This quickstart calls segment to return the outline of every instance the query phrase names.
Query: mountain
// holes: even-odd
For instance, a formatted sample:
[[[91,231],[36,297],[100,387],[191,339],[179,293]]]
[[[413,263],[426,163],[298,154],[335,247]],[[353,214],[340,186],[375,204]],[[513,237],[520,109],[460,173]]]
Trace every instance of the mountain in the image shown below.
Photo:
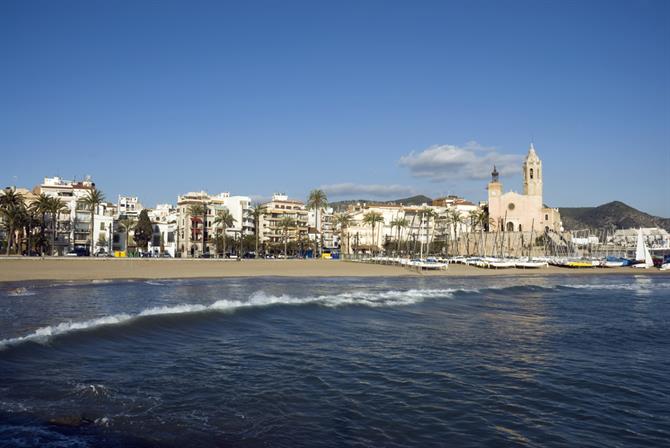
[[[344,210],[349,205],[360,203],[388,205],[393,204],[414,205],[431,204],[432,200],[431,198],[424,195],[417,195],[411,197],[388,201],[376,201],[367,199],[347,200],[340,201],[329,203],[330,206],[336,211]]]
[[[602,228],[610,226],[617,228],[654,227],[660,227],[670,231],[670,218],[664,218],[658,217],[642,212],[618,200],[595,207],[563,208],[559,208],[563,225],[566,230],[577,230],[589,228]]]

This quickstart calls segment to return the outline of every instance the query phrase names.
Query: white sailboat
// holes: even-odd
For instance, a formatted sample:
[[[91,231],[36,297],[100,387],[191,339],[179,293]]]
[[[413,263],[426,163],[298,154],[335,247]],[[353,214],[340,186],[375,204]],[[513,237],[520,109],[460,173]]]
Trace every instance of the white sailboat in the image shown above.
[[[636,252],[636,256],[635,258],[637,263],[632,266],[638,268],[648,268],[653,267],[653,262],[650,251],[645,242],[643,235],[641,227],[638,232]]]

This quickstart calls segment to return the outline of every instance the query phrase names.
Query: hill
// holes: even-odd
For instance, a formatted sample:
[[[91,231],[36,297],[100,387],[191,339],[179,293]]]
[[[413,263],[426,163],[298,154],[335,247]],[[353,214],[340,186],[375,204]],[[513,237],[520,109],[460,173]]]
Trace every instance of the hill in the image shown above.
[[[595,207],[563,208],[559,208],[563,225],[566,230],[578,230],[588,228],[602,228],[610,226],[617,228],[654,227],[660,227],[670,231],[670,219],[658,217],[642,212],[618,200]]]
[[[340,211],[344,209],[349,205],[358,203],[377,204],[387,205],[392,204],[414,205],[431,204],[432,200],[431,198],[424,195],[417,195],[411,197],[388,201],[377,201],[366,199],[348,200],[333,202],[329,204],[336,211]]]

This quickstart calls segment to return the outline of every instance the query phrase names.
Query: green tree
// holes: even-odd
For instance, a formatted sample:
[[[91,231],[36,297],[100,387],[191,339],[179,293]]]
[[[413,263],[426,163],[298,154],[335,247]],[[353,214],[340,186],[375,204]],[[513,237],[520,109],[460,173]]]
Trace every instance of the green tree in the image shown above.
[[[129,254],[130,237],[129,232],[134,229],[135,225],[135,221],[127,217],[119,219],[118,223],[124,231],[125,235],[125,248],[126,256],[130,255]]]
[[[55,243],[58,223],[60,219],[60,213],[69,212],[69,210],[61,199],[57,197],[54,197],[49,200],[48,210],[51,216],[51,255],[53,256],[55,252]]]
[[[431,208],[425,207],[421,209],[422,218],[426,220],[426,235],[427,239],[426,248],[426,254],[430,253],[430,247],[432,236],[431,225],[431,221],[435,221],[438,216],[437,212]],[[422,246],[423,248],[423,244],[421,241]]]
[[[289,233],[290,229],[296,227],[296,221],[289,216],[284,216],[279,222],[279,227],[283,230],[284,248],[284,256],[287,257],[288,241]]]
[[[9,255],[13,243],[15,238],[15,233],[21,224],[25,207],[24,198],[22,194],[16,192],[15,188],[6,188],[0,198],[0,213],[3,219],[6,231],[7,231],[7,242],[6,255]]]
[[[151,241],[153,234],[153,226],[149,218],[147,210],[143,209],[140,213],[136,225],[135,225],[133,238],[135,242],[143,251],[147,251],[148,242]]]
[[[347,212],[335,214],[334,221],[335,225],[340,228],[340,240],[345,242],[344,238],[345,234],[347,243],[346,248],[346,254],[350,253],[349,234],[348,230],[354,220],[351,214]]]
[[[316,225],[316,230],[319,234],[319,238],[316,244],[315,258],[318,258],[322,250],[323,244],[323,236],[319,225],[319,221],[321,210],[327,206],[327,198],[326,194],[323,190],[319,189],[315,189],[310,192],[307,203],[307,208],[315,211]]]
[[[266,209],[262,206],[258,204],[254,204],[244,212],[252,218],[254,223],[255,249],[255,258],[259,258],[259,248],[260,226],[260,217],[264,214]]]
[[[105,198],[103,192],[93,187],[88,193],[80,202],[90,211],[90,254],[92,255],[94,251],[94,243],[93,239],[94,231],[94,219],[96,212],[97,207],[104,202]]]
[[[375,229],[377,224],[385,222],[381,213],[370,211],[364,215],[363,220],[363,225],[370,225],[372,230],[372,236],[373,254],[374,252],[374,248],[378,247],[376,242],[375,235]]]
[[[394,227],[398,230],[397,250],[399,254],[400,252],[401,245],[402,239],[402,230],[408,227],[409,223],[406,218],[397,217],[397,218],[390,222],[391,228],[392,231]]]
[[[223,208],[217,212],[214,222],[215,225],[219,225],[223,236],[222,241],[222,247],[223,253],[222,255],[225,259],[226,255],[226,243],[227,229],[233,226],[236,221],[230,212],[227,208]]]
[[[40,239],[42,243],[40,246],[40,254],[44,257],[45,249],[45,244],[46,238],[45,234],[46,230],[46,217],[50,211],[51,200],[52,198],[44,193],[41,193],[35,201],[30,205],[41,215],[40,226]]]

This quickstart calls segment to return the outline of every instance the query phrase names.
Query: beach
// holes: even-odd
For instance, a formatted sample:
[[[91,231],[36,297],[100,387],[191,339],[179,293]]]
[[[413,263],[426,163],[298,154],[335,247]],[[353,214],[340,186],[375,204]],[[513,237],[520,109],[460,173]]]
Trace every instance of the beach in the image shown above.
[[[418,271],[396,266],[329,260],[253,260],[242,260],[149,259],[65,258],[0,258],[0,282],[9,282],[33,280],[65,280],[151,279],[200,278],[251,277],[279,276],[284,277],[389,277],[412,276],[486,276],[591,275],[639,274],[650,275],[669,275],[670,272],[652,269],[614,268],[572,269],[553,267],[529,270],[511,269],[492,270],[452,263],[446,271]]]

